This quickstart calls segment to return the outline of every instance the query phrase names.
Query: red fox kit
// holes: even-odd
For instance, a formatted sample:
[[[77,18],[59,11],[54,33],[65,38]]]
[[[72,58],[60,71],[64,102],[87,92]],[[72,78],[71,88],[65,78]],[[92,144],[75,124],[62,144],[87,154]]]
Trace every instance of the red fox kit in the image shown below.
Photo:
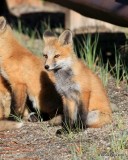
[[[61,98],[57,92],[46,71],[42,69],[42,60],[34,55],[28,50],[22,46],[18,43],[14,36],[11,28],[7,23],[4,17],[0,17],[0,69],[2,77],[10,84],[15,104],[15,109],[14,109],[16,113],[17,114],[22,116],[25,110],[25,104],[27,96],[32,102],[33,103],[33,107],[44,113],[48,113],[49,117],[55,116],[57,109],[62,106],[62,102]]]
[[[51,71],[54,75],[54,79],[55,79],[54,83],[57,90],[62,96],[64,105],[63,107],[64,117],[64,121],[63,128],[65,124],[69,127],[74,128],[75,125],[77,121],[82,121],[82,124],[85,129],[86,125],[88,127],[100,127],[106,124],[111,122],[111,111],[109,102],[104,88],[100,80],[82,61],[78,59],[74,53],[73,46],[72,32],[70,30],[66,30],[58,37],[60,38],[55,37],[54,34],[49,31],[46,31],[43,36],[44,40],[44,46],[43,55],[45,63],[44,67],[45,67],[46,70]]]
[[[11,96],[10,92],[8,88],[8,84],[6,84],[6,83],[2,77],[0,75],[0,131],[8,130],[12,129],[19,128],[22,126],[22,123],[15,122],[11,121],[5,120],[6,119],[9,117],[10,111],[11,100]]]

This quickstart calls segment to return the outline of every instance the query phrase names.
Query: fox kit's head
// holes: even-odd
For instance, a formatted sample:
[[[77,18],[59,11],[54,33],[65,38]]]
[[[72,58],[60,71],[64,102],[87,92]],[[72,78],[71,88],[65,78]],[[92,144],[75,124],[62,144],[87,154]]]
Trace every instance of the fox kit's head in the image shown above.
[[[45,66],[44,66],[48,71],[53,70],[53,71],[61,69],[66,69],[70,67],[72,63],[73,49],[73,45],[72,32],[69,30],[65,30],[59,37],[58,39],[53,33],[49,31],[45,31],[43,36],[44,42],[44,46],[43,55],[45,62]]]

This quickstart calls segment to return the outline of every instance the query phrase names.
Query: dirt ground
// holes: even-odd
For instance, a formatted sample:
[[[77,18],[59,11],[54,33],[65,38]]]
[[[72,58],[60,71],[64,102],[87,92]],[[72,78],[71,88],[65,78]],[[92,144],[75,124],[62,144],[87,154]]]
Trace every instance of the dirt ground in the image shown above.
[[[61,126],[57,127],[53,127],[49,126],[48,122],[38,122],[32,123],[27,121],[22,128],[17,130],[0,132],[0,160],[62,160],[81,159],[86,160],[91,159],[95,160],[98,155],[103,159],[107,158],[109,160],[110,158],[116,160],[120,159],[124,160],[128,158],[128,88],[122,83],[120,88],[117,89],[113,80],[114,79],[110,79],[107,89],[110,100],[117,105],[116,111],[113,114],[113,123],[102,128],[96,129],[87,129],[82,132],[76,133],[72,133],[68,135],[56,136],[56,132],[58,128],[61,128]],[[120,138],[125,134],[127,137],[125,142],[124,148],[119,148],[118,141],[120,144]],[[115,151],[113,148],[114,145]]]

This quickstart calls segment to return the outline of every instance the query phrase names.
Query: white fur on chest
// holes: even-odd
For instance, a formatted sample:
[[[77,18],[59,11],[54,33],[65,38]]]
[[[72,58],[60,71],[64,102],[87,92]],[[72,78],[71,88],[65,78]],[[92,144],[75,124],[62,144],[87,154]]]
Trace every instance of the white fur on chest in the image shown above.
[[[56,84],[56,88],[57,90],[60,94],[65,96],[66,97],[73,99],[75,99],[78,95],[80,91],[80,85],[72,80],[74,75],[73,74],[73,73],[71,69],[66,69],[68,70],[57,70],[59,71],[55,72]]]

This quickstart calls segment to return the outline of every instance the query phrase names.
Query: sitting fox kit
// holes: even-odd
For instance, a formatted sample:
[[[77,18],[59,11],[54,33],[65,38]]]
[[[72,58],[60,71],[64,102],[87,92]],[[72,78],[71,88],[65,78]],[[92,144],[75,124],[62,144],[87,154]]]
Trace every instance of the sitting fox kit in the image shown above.
[[[53,73],[55,86],[58,92],[62,97],[63,101],[63,109],[64,115],[63,122],[63,127],[67,126],[73,129],[77,122],[82,122],[82,127],[95,127],[93,128],[101,127],[106,124],[111,122],[112,118],[111,117],[111,111],[109,102],[104,88],[99,78],[88,68],[85,65],[82,61],[77,58],[74,52],[73,47],[73,42],[72,33],[70,30],[66,30],[57,38],[52,32],[48,31],[45,31],[43,36],[44,42],[44,46],[43,55],[45,63],[44,68],[48,71]]]

